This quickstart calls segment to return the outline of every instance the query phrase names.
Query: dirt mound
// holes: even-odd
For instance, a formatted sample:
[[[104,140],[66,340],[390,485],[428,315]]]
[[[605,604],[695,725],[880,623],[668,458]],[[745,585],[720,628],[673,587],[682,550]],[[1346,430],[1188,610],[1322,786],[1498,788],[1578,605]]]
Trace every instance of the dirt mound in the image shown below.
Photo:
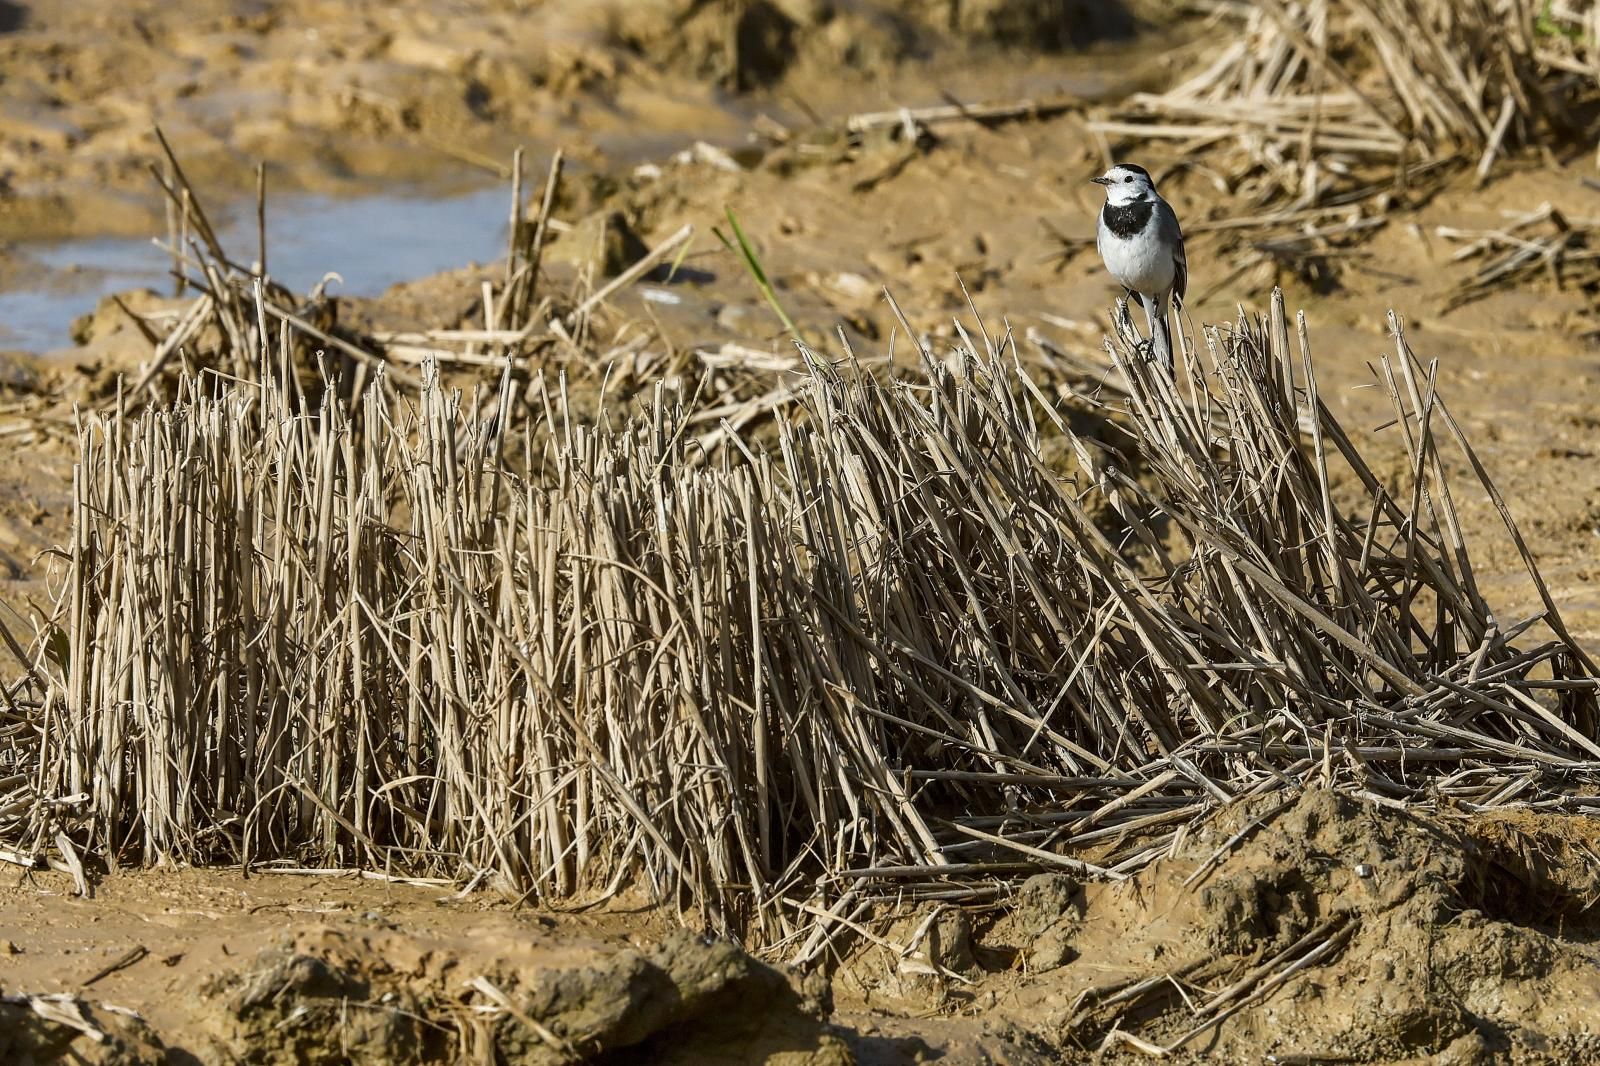
[[[644,951],[538,935],[510,940],[489,933],[448,943],[389,928],[362,932],[329,927],[300,934],[281,947],[264,950],[248,967],[210,982],[199,994],[216,1018],[218,1041],[228,1052],[248,1061],[418,1063],[494,1057],[505,1063],[556,1064],[628,1049],[659,1062],[755,1061],[824,1066],[849,1060],[842,1043],[821,1028],[824,1005],[808,1000],[782,975],[728,944],[681,932]]]
[[[1600,972],[1573,946],[1525,924],[1518,913],[1486,909],[1501,897],[1502,871],[1487,864],[1472,835],[1449,822],[1430,820],[1329,792],[1310,792],[1282,812],[1248,805],[1191,842],[1180,854],[1132,882],[1093,890],[1083,931],[1073,945],[1103,966],[1110,956],[1126,967],[1186,974],[1196,993],[1222,986],[1202,1001],[1200,1013],[1220,1020],[1233,1013],[1255,1015],[1215,1032],[1201,1031],[1188,1046],[1224,1054],[1337,1055],[1356,1061],[1384,1061],[1437,1051],[1472,1033],[1496,1050],[1600,1052]],[[1155,1029],[1166,1037],[1186,1035],[1197,1027],[1188,1010],[1176,1009]],[[1064,1027],[1078,1033],[1094,1028],[1094,1008]],[[1143,1010],[1161,1012],[1154,1002],[1137,996]],[[1316,976],[1282,980],[1296,970]]]
[[[1600,971],[1580,941],[1560,934],[1586,919],[1594,885],[1592,856],[1585,854],[1600,829],[1588,818],[1420,816],[1328,791],[1310,791],[1287,803],[1278,799],[1235,805],[1157,864],[1125,882],[1082,886],[1070,875],[1040,875],[1024,883],[998,919],[978,932],[974,954],[990,971],[985,977],[946,980],[940,993],[946,1005],[993,1004],[993,1014],[1069,1057],[1095,1052],[1142,1062],[1155,1048],[1222,1061],[1389,1062],[1442,1053],[1445,1061],[1568,1062],[1600,1057]],[[841,1004],[863,983],[877,1002],[914,1000],[916,994],[900,976],[864,981],[863,955],[835,981]],[[1543,914],[1559,926],[1532,925],[1525,902],[1537,893]],[[1515,860],[1527,855],[1545,855],[1542,865]]]
[[[911,0],[885,6],[899,9],[918,23],[965,40],[1049,51],[1083,46],[1102,39],[1124,37],[1134,32],[1134,15],[1124,3],[1098,3],[1087,0]]]
[[[809,67],[872,73],[901,60],[957,46],[1003,46],[1031,51],[1057,51],[1132,32],[1133,18],[1121,4],[1094,4],[1081,0],[880,0],[876,2],[835,3],[831,0],[750,0],[738,4],[692,0],[613,0],[597,5],[581,0],[568,0],[602,23],[609,39],[663,67],[743,91],[773,83],[794,69]]]
[[[770,968],[730,944],[678,930],[645,947],[549,930],[554,923],[521,922],[499,914],[456,929],[416,930],[371,912],[359,919],[291,928],[252,955],[186,987],[176,1004],[149,1004],[126,987],[114,994],[160,1016],[148,1024],[133,1009],[89,1001],[90,992],[0,998],[0,1061],[83,1061],[118,1065],[169,1062],[166,1046],[205,1062],[409,1064],[479,1061],[542,1066],[579,1061],[646,1061],[664,1063],[768,1063],[786,1066],[842,1066],[852,1060],[844,1039],[827,1029],[825,987]],[[163,956],[168,965],[181,965],[181,952]]]
[[[157,1066],[170,1060],[166,1049],[139,1017],[113,1007],[95,1008],[69,995],[0,996],[0,1061],[21,1066],[69,1061],[87,1066]]]
[[[1505,811],[1481,815],[1465,823],[1465,829],[1477,847],[1489,874],[1484,885],[1485,909],[1495,913],[1520,915],[1523,921],[1537,921],[1565,928],[1594,928],[1596,921],[1595,903],[1600,900],[1600,858],[1594,850],[1594,824],[1587,819],[1573,820],[1542,817],[1522,811]]]

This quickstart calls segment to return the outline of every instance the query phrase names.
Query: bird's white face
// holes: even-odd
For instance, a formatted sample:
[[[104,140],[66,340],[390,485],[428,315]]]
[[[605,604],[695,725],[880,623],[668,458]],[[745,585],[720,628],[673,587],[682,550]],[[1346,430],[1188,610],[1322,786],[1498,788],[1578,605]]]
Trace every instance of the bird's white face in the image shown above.
[[[1156,198],[1154,182],[1142,168],[1120,164],[1113,167],[1102,176],[1091,180],[1105,187],[1108,203],[1120,205]]]

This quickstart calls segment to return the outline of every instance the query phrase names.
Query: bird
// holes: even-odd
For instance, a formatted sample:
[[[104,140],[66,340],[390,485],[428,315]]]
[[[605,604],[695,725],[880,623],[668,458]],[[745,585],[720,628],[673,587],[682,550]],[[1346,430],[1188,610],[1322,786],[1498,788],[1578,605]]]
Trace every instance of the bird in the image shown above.
[[[1169,298],[1180,310],[1186,294],[1188,277],[1183,235],[1175,211],[1159,194],[1148,171],[1135,164],[1119,163],[1092,181],[1105,187],[1106,201],[1099,215],[1096,245],[1106,269],[1128,292],[1138,295],[1150,325],[1152,355],[1163,363],[1170,374],[1175,371],[1175,362],[1166,310]]]

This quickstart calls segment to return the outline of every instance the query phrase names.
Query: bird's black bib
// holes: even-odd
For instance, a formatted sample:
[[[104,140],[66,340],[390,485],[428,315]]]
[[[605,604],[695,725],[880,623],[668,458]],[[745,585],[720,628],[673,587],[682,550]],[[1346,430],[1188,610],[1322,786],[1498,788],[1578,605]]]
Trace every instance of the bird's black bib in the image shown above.
[[[1114,205],[1107,203],[1103,209],[1103,219],[1108,230],[1119,239],[1128,239],[1144,231],[1149,224],[1155,205],[1154,201],[1137,201],[1122,205]]]

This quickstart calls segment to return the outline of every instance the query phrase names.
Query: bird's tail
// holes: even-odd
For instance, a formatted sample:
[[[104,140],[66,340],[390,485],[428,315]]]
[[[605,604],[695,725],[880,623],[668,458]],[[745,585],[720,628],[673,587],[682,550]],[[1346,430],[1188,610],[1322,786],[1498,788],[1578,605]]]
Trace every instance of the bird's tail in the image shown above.
[[[1169,374],[1175,374],[1175,358],[1168,318],[1164,307],[1157,319],[1154,334],[1154,355],[1163,365]]]

